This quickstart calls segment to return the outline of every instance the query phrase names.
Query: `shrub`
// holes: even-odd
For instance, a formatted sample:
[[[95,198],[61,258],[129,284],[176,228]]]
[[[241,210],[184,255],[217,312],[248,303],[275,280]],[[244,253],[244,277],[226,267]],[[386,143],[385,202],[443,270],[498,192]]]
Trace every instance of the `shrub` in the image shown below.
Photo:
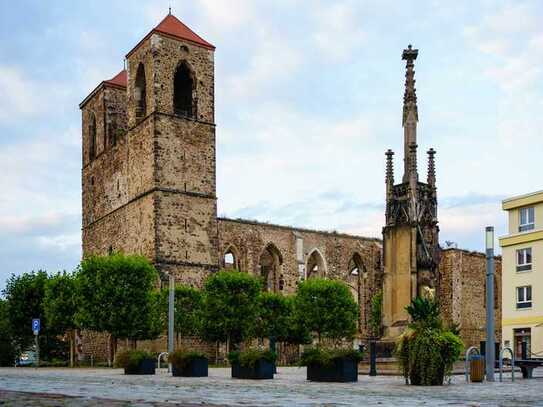
[[[322,366],[327,366],[332,365],[335,360],[344,358],[353,360],[357,362],[361,361],[363,356],[363,352],[349,348],[324,349],[319,347],[312,347],[305,350],[302,354],[299,364],[301,366],[317,365]]]
[[[133,369],[137,369],[142,361],[150,359],[154,360],[154,355],[149,352],[141,350],[126,350],[128,351],[118,352],[115,358],[114,366],[118,368]]]
[[[458,360],[464,347],[460,338],[449,330],[444,328],[439,315],[439,307],[433,300],[417,298],[406,308],[412,319],[409,329],[401,335],[396,348],[396,353],[404,376],[413,385],[442,385],[444,377],[451,374],[454,362]]]
[[[195,351],[177,351],[168,356],[168,361],[173,365],[178,368],[182,369],[190,364],[192,360],[199,359],[207,359],[207,356],[203,353]]]
[[[276,353],[269,350],[250,349],[245,351],[236,351],[228,353],[228,359],[231,364],[239,363],[243,367],[248,367],[253,368],[259,360],[264,360],[270,363],[275,363],[277,357]]]

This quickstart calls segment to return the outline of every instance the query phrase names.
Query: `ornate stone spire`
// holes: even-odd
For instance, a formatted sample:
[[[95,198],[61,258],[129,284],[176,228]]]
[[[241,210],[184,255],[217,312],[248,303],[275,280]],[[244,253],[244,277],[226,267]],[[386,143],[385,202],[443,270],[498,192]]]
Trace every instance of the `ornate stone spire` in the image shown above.
[[[408,182],[410,178],[410,173],[414,167],[411,162],[410,145],[417,142],[416,133],[416,129],[418,118],[417,101],[414,74],[414,59],[415,61],[419,52],[410,45],[402,52],[402,60],[406,61],[405,87],[404,96],[402,125],[404,128],[404,171],[403,182]],[[416,170],[416,161],[414,169]]]
[[[390,219],[390,214],[393,196],[394,181],[393,160],[394,153],[390,148],[385,152],[386,158],[386,176],[385,180],[386,184],[386,211],[385,215],[387,224],[389,223]]]
[[[428,157],[428,162],[427,181],[428,185],[434,188],[435,188],[436,184],[435,162],[435,157],[436,151],[432,148],[431,148],[427,151]]]

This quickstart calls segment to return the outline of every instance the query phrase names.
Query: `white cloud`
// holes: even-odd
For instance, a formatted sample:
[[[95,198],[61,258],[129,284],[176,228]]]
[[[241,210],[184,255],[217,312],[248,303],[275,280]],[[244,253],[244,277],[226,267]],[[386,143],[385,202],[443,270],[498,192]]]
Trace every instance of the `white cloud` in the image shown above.
[[[250,0],[231,0],[227,1],[205,0],[198,0],[199,6],[203,8],[204,15],[205,15],[214,31],[223,31],[236,28],[254,18],[255,14],[254,1]]]
[[[31,116],[46,110],[47,106],[41,96],[43,93],[39,91],[40,85],[31,80],[30,77],[24,75],[20,69],[8,66],[0,66],[0,95],[3,95],[0,99],[0,122],[7,120],[15,120],[27,116]]]
[[[335,62],[344,60],[351,56],[354,50],[364,44],[366,38],[366,34],[363,28],[364,21],[357,12],[355,3],[348,1],[327,3],[326,6],[316,8],[313,14],[317,25],[316,30],[313,35],[313,39],[321,52],[322,57]]]

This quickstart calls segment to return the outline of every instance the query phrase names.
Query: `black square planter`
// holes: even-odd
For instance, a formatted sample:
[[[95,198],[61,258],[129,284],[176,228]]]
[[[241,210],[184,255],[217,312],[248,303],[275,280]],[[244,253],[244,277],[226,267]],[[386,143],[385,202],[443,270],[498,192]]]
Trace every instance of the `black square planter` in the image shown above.
[[[208,377],[208,359],[204,358],[194,358],[196,359],[191,359],[188,363],[181,367],[177,367],[174,365],[172,365],[172,375],[178,377]]]
[[[339,358],[333,360],[331,364],[327,365],[320,365],[314,364],[307,366],[307,380],[322,382],[354,382],[358,381],[358,363],[356,360],[349,358]]]
[[[257,361],[255,365],[252,367],[241,366],[238,362],[232,364],[232,377],[242,379],[273,379],[275,368],[275,364],[262,359]]]
[[[128,367],[124,369],[125,375],[154,375],[156,367],[156,360],[152,359],[144,359],[136,368]]]

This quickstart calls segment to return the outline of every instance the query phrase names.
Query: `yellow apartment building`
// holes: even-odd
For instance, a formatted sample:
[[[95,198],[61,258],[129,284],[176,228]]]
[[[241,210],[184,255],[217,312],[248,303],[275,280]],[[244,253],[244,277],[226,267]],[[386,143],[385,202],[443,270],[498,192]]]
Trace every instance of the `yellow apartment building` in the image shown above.
[[[510,346],[514,349],[516,356],[521,356],[522,342],[526,342],[528,351],[533,357],[543,356],[543,190],[532,193],[513,197],[503,200],[502,207],[508,214],[508,234],[499,239],[502,250],[502,338],[505,346]]]

